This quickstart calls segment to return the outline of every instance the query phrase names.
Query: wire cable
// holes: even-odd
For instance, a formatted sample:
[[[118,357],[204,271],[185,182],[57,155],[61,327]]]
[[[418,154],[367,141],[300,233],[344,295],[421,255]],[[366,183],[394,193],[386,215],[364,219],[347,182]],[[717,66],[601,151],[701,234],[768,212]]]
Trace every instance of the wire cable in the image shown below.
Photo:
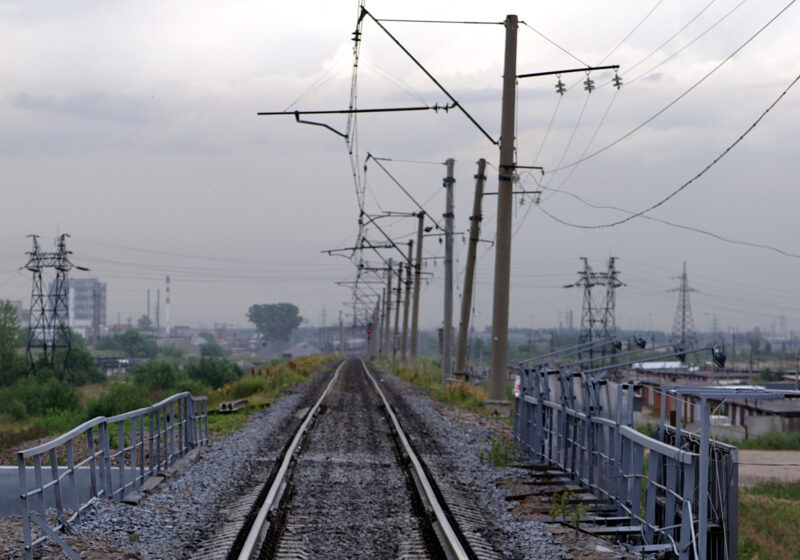
[[[552,217],[561,223],[581,229],[600,229],[613,227],[625,223],[643,215],[661,206],[673,198],[702,176],[715,165],[748,135],[791,89],[800,79],[799,73],[786,88],[738,138],[710,163],[703,169],[693,177],[684,183],[667,196],[643,210],[633,213],[629,216],[620,220],[604,224],[592,225],[588,225],[576,224],[558,219],[549,214]],[[792,254],[787,254],[787,256],[795,256]]]
[[[663,0],[658,0],[654,6],[650,10],[634,28],[606,55],[598,62],[598,65],[602,64],[605,61],[625,43],[645,22],[652,14],[663,2]]]
[[[634,64],[625,68],[623,75],[630,73],[634,69],[643,63],[667,45],[694,22],[714,4],[718,0],[712,0],[685,24],[657,47],[654,49],[647,55]],[[710,27],[699,36],[701,36],[711,29]],[[743,0],[739,5],[743,4],[747,0]],[[728,15],[733,12],[731,11]]]
[[[626,79],[626,85],[629,85],[649,74],[681,53],[700,39],[740,8],[747,0],[743,0],[719,19],[707,28],[691,41],[661,61],[642,73],[631,79]],[[636,65],[627,69],[623,75],[628,74]],[[638,63],[637,65],[653,54],[653,53]],[[602,85],[608,85],[609,82]]]
[[[405,48],[401,42],[397,39],[362,5],[362,15],[368,15],[389,37],[425,74],[455,105],[482,133],[493,145],[499,145],[499,140],[495,140],[455,98],[448,90],[443,87],[437,79]]]
[[[525,22],[518,22],[523,25],[563,52],[584,66],[588,67],[592,65],[585,62],[569,51],[546,36],[542,33]]]
[[[641,218],[660,223],[674,228],[681,229],[705,235],[726,243],[745,246],[773,251],[787,257],[800,258],[800,254],[792,253],[776,247],[764,244],[734,239],[702,229],[673,222],[663,219],[645,215],[642,215]],[[585,205],[597,209],[604,209],[613,210],[629,214],[634,214],[634,212],[618,207],[609,205],[603,205],[591,202],[571,192],[562,190],[558,193],[571,196]],[[556,221],[565,225],[570,225],[545,210],[539,205],[539,209],[543,211],[547,216]],[[628,258],[625,262],[632,262]]]
[[[602,148],[580,159],[568,164],[551,170],[551,173],[557,171],[576,165],[594,157],[604,152],[627,138],[654,120],[686,96],[701,84],[743,49],[774,22],[794,4],[797,0],[791,0],[788,4],[728,56],[681,94],[653,115],[636,127]]]

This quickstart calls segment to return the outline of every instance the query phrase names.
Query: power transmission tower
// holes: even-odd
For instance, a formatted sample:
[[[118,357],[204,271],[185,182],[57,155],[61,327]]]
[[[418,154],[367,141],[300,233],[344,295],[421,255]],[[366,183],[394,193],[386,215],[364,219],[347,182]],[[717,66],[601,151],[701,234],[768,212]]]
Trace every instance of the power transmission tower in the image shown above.
[[[681,276],[673,278],[681,280],[680,287],[670,290],[672,292],[678,292],[679,295],[670,342],[684,349],[689,349],[697,346],[697,339],[693,321],[689,293],[697,290],[689,287],[686,269],[686,263],[684,260],[683,268]]]
[[[69,325],[68,294],[68,273],[74,267],[69,258],[70,252],[66,247],[67,234],[62,234],[56,238],[56,252],[45,252],[41,250],[37,235],[31,235],[33,247],[29,254],[29,262],[23,267],[33,273],[31,300],[31,314],[27,337],[26,351],[30,371],[35,370],[37,362],[33,350],[36,346],[42,349],[40,363],[47,367],[52,367],[57,379],[62,380],[67,372],[71,348],[71,333]],[[43,273],[45,269],[55,269],[55,277],[48,291],[44,291]],[[64,350],[62,363],[57,361],[58,350]],[[81,270],[89,270],[83,267],[75,267]]]
[[[593,341],[613,338],[616,334],[615,313],[615,289],[625,285],[618,278],[619,273],[615,267],[616,257],[610,257],[607,264],[608,268],[606,272],[594,272],[588,262],[587,257],[580,257],[584,265],[583,270],[578,272],[580,278],[575,283],[565,286],[566,288],[583,287],[583,297],[579,343],[589,343]],[[597,303],[593,297],[591,289],[596,286],[605,286],[603,302]],[[590,348],[590,360],[594,352]]]

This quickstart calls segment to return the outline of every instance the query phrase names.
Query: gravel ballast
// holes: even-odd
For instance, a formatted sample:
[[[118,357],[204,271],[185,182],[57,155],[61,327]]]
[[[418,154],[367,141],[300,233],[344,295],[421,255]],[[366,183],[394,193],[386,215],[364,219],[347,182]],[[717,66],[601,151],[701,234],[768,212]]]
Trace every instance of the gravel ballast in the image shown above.
[[[300,422],[297,411],[313,402],[328,375],[318,375],[313,382],[297,388],[266,409],[255,413],[242,429],[219,439],[203,450],[195,464],[164,482],[135,506],[102,501],[87,509],[76,529],[79,535],[100,535],[120,548],[105,555],[86,549],[86,558],[119,558],[122,550],[131,558],[155,559],[188,558],[225,515],[226,507],[258,483],[263,484],[286,440]],[[495,433],[480,416],[455,412],[425,395],[422,390],[386,373],[379,373],[380,382],[413,444],[444,493],[462,495],[477,508],[484,522],[477,532],[504,558],[516,560],[540,558],[553,559],[573,557],[572,553],[555,539],[550,527],[538,522],[515,520],[509,511],[512,505],[504,499],[508,491],[498,486],[499,480],[520,474],[520,469],[492,467],[481,462],[480,453],[487,450]],[[56,547],[48,546],[43,557],[57,557]],[[457,416],[468,418],[468,425],[451,420]],[[80,548],[80,539],[70,538]]]

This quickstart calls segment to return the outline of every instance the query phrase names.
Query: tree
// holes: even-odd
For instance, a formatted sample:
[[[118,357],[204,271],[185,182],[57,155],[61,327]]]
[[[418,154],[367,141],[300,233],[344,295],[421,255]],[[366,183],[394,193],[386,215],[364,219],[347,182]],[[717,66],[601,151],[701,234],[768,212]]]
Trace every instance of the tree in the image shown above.
[[[9,301],[0,300],[0,385],[4,386],[9,385],[25,372],[26,366],[24,358],[19,354],[18,350],[22,343],[22,334],[16,310]]]
[[[302,322],[302,318],[298,314],[299,310],[296,306],[290,303],[278,303],[276,304],[256,304],[251,306],[248,311],[248,318],[250,322],[254,323],[261,336],[268,341],[287,340],[291,334]]]
[[[200,345],[200,352],[202,357],[224,357],[226,354],[225,349],[219,344],[211,333],[205,332],[201,332],[198,336],[206,341]]]
[[[151,331],[155,330],[154,326],[152,321],[148,315],[143,314],[142,316],[137,319],[136,327],[140,331]]]
[[[135,329],[131,329],[121,334],[117,334],[100,338],[94,346],[100,350],[111,350],[123,352],[125,355],[133,357],[154,358],[158,353],[158,347],[155,341],[144,335]]]

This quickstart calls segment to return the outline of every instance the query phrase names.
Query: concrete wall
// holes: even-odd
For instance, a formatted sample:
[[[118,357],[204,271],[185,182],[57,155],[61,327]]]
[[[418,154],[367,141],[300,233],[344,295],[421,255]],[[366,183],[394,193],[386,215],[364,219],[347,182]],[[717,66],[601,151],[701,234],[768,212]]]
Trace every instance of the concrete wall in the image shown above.
[[[745,417],[745,426],[734,425],[730,426],[711,426],[711,437],[715,439],[723,439],[729,441],[736,442],[755,438],[770,433],[793,431],[800,431],[800,418],[786,418],[774,415],[766,415],[758,416],[754,415]]]

